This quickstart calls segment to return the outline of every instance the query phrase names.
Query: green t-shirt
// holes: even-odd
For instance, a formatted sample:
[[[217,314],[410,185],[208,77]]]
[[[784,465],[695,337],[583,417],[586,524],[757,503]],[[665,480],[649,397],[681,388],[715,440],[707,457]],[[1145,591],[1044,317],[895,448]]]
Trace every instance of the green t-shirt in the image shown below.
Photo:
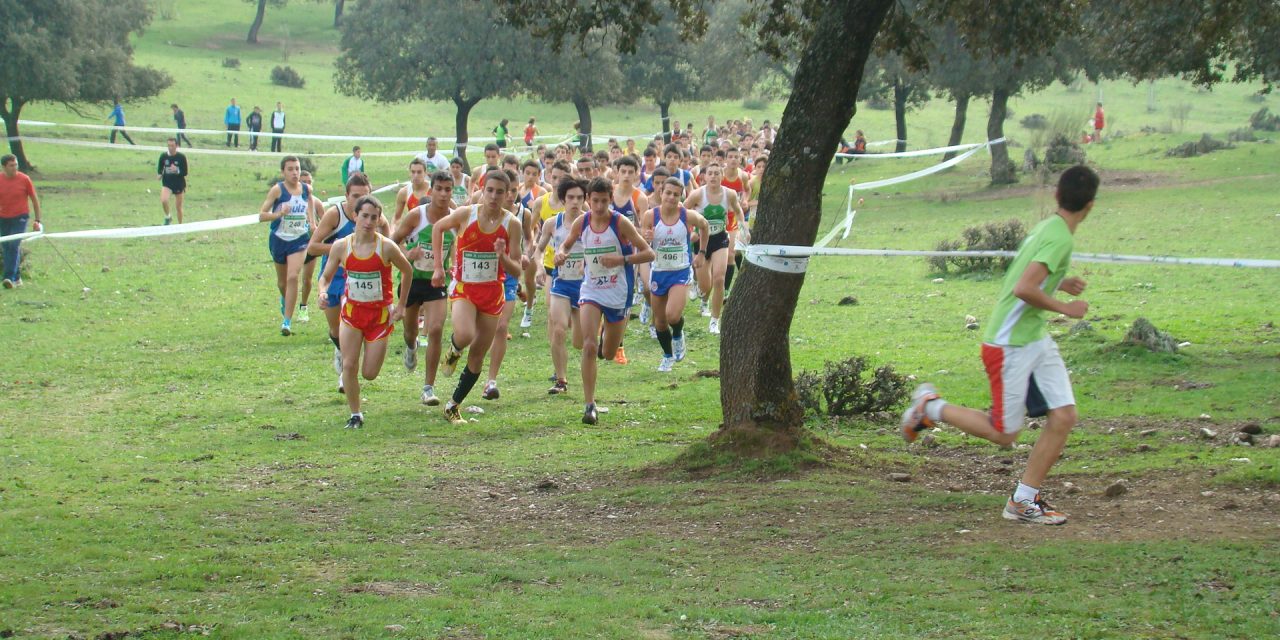
[[[1024,346],[1048,336],[1045,316],[1048,312],[1030,305],[1014,295],[1013,290],[1026,268],[1033,262],[1043,263],[1049,272],[1041,289],[1052,295],[1066,275],[1073,247],[1073,236],[1065,220],[1057,214],[1036,225],[1023,243],[1007,272],[1002,284],[999,298],[987,324],[983,342],[1003,346]]]
[[[434,274],[434,263],[432,253],[432,241],[433,225],[429,223],[416,234],[412,234],[406,238],[406,249],[411,250],[420,245],[424,248],[424,255],[417,260],[412,261],[413,269],[413,278],[419,280],[430,280]],[[455,235],[452,230],[447,230],[443,235],[442,247],[444,252],[443,263],[446,273],[446,281]],[[425,211],[421,215],[426,216]]]

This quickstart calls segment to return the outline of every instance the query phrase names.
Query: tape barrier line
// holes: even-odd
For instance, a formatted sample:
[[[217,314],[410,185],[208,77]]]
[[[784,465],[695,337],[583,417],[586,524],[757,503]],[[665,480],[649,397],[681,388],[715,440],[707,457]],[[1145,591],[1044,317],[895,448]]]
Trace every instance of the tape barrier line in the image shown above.
[[[977,147],[981,147],[1004,142],[1004,137],[984,143],[973,143],[911,151],[901,152],[866,154],[855,154],[837,153],[835,157],[859,160],[870,159],[889,159],[923,157],[967,150]]]
[[[108,142],[22,136],[5,138],[9,141],[20,141],[24,143],[31,143],[143,152],[165,152],[167,147],[151,145],[112,144]],[[251,151],[227,149],[181,147],[181,152],[185,154],[272,158],[277,158],[291,155],[315,158],[350,158],[351,152],[328,153]],[[381,152],[367,151],[362,152],[363,157],[414,157],[426,151],[407,151],[385,151]],[[534,149],[527,147],[505,148],[507,153],[526,154]]]
[[[951,159],[914,172],[890,178],[851,185],[851,190],[869,190],[903,183],[938,173],[949,168],[957,165],[982,150],[989,148],[990,144],[1004,143],[1002,138],[991,142],[979,145]]]
[[[1014,251],[942,251],[803,247],[776,245],[752,245],[747,252],[747,259],[754,264],[777,271],[792,272],[797,263],[807,263],[807,259],[814,256],[867,256],[890,257],[990,257],[1011,258],[1017,255]],[[1070,258],[1076,262],[1130,264],[1164,264],[1250,268],[1280,268],[1280,260],[1239,258],[1209,258],[1112,254],[1076,253]]]
[[[54,128],[60,127],[104,131],[116,129],[128,132],[147,133],[161,133],[172,136],[180,132],[189,135],[225,136],[229,132],[224,129],[196,129],[188,128],[180,130],[174,127],[145,127],[131,126],[117,127],[112,125],[77,123],[60,123],[41,121],[19,120],[19,125]],[[428,137],[349,135],[323,134],[286,133],[279,134],[268,131],[254,132],[253,135],[269,138],[350,141],[415,142],[425,144]],[[496,137],[471,137],[468,142],[496,142]],[[457,142],[457,138],[445,137],[435,137],[440,142]],[[560,137],[555,135],[536,136],[534,140],[553,139]],[[239,131],[230,133],[243,136],[251,133],[246,128]]]
[[[106,229],[94,229],[64,232],[46,233],[42,231],[36,231],[0,237],[0,244],[25,241],[39,238],[60,239],[125,239],[151,237],[219,230],[259,224],[259,213],[254,213],[235,217],[178,224]],[[408,183],[394,183],[371,192],[375,194],[393,190]],[[325,201],[329,206],[341,200],[346,196],[336,196]]]

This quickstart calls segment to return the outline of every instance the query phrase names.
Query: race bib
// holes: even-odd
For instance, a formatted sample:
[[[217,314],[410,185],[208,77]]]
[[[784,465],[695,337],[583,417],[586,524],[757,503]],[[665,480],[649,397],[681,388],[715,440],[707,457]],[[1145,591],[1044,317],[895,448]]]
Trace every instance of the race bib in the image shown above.
[[[455,205],[464,205],[469,199],[466,186],[457,185],[452,188],[452,199]]]
[[[346,294],[349,301],[369,303],[383,301],[384,297],[381,272],[347,272],[347,287]]]
[[[585,273],[585,264],[586,262],[584,253],[570,253],[563,264],[558,269],[558,279],[573,281],[574,280],[583,280]]]
[[[708,219],[709,231],[712,235],[726,231],[725,230],[726,226],[725,220],[713,219]]]
[[[419,245],[423,251],[423,255],[417,259],[413,261],[413,268],[419,271],[429,272],[434,270],[433,255],[431,247],[426,245]]]
[[[657,254],[655,264],[655,268],[659,270],[675,270],[683,268],[687,266],[687,249],[683,246],[666,246],[657,248]]]
[[[606,278],[622,273],[622,267],[607,267],[600,262],[601,258],[611,255],[618,255],[614,247],[609,247],[604,247],[588,248],[585,253],[588,269],[588,274],[593,278]]]
[[[478,252],[464,251],[462,255],[463,260],[462,271],[462,282],[467,283],[474,283],[495,282],[498,278],[498,256],[496,252]]]
[[[308,230],[308,222],[305,213],[289,213],[282,217],[276,234],[283,239],[290,240],[298,238],[306,234]]]

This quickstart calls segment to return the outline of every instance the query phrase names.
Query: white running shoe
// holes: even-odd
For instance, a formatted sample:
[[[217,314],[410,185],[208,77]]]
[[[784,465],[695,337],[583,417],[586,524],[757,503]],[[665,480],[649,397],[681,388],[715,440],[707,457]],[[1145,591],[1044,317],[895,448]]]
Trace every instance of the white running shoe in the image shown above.
[[[420,333],[417,339],[417,343],[419,348],[425,349],[429,344],[429,339],[425,333]]]
[[[1066,524],[1067,519],[1066,515],[1057,511],[1037,494],[1033,500],[1015,501],[1012,496],[1007,502],[1002,514],[1003,519],[1035,524],[1052,525]]]
[[[342,371],[342,366],[343,360],[341,352],[336,346],[334,349],[333,365],[335,372],[341,375]]]
[[[404,365],[407,370],[411,372],[416,368],[417,362],[417,351],[416,346],[410,346],[406,345],[404,353]]]
[[[421,399],[422,404],[429,406],[438,406],[441,400],[435,395],[433,385],[424,385],[422,392]]]
[[[339,394],[345,393],[344,385],[342,375],[340,371],[338,374],[337,389]]]
[[[700,307],[700,315],[703,317],[711,317],[711,313],[708,301],[702,300]]]
[[[941,398],[936,389],[931,383],[922,383],[914,390],[909,404],[903,415],[900,423],[902,436],[908,444],[915,441],[921,431],[937,426],[928,418],[925,408],[929,401]]]
[[[650,324],[648,327],[649,334],[651,339],[657,339],[657,334],[656,327]]]
[[[305,323],[309,322],[309,310],[308,306],[304,304],[299,306],[298,311],[298,316],[297,318],[299,322]]]
[[[701,296],[697,286],[696,285],[688,287],[687,291],[687,295],[689,302],[697,299]]]
[[[686,355],[686,345],[684,337],[682,336],[678,338],[673,338],[672,343],[674,359],[677,362],[683,361]]]
[[[520,323],[520,328],[527,328],[531,327],[533,322],[533,318],[532,309],[526,308],[524,311],[522,319]]]
[[[672,372],[675,361],[674,357],[664,356],[657,368],[657,371],[662,372]]]
[[[709,327],[708,332],[713,335],[720,335],[721,331],[720,330],[719,319],[713,318],[709,321]]]
[[[651,312],[651,308],[647,301],[642,302],[642,303],[639,315],[639,322],[643,324],[648,324]]]

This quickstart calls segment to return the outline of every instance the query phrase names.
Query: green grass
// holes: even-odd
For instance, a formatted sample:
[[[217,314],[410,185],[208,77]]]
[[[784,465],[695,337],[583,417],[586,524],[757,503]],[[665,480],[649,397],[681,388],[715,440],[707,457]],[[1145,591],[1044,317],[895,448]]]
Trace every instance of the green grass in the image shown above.
[[[1276,595],[1280,478],[1276,451],[1226,445],[1226,437],[1245,421],[1280,432],[1276,274],[1259,269],[1079,264],[1096,332],[1068,338],[1068,324],[1053,325],[1072,373],[1082,421],[1047,487],[1073,523],[1050,531],[1005,525],[996,514],[1035,436],[1007,452],[942,429],[935,449],[903,448],[892,425],[811,420],[813,436],[832,446],[726,469],[699,468],[705,438],[720,423],[719,380],[692,375],[719,366],[718,348],[693,310],[689,314],[691,357],[669,377],[656,373],[657,348],[635,328],[628,335],[629,367],[602,366],[600,397],[611,410],[596,429],[580,426],[575,361],[568,398],[547,397],[543,305],[529,339],[514,339],[501,376],[503,396],[473,423],[456,429],[415,401],[421,378],[400,369],[397,339],[381,377],[363,388],[369,428],[346,433],[320,314],[289,340],[276,335],[276,296],[260,227],[160,239],[33,242],[24,288],[0,295],[0,341],[9,347],[0,367],[0,629],[25,637],[90,636],[126,629],[144,637],[179,637],[162,624],[204,625],[223,638],[392,637],[385,625],[404,625],[399,637],[448,638],[993,638],[997,637],[1168,638],[1272,637],[1280,630]],[[1144,123],[1160,128],[1168,113],[1145,114],[1146,87],[1104,84],[1110,122],[1129,135],[1087,149],[1105,181],[1097,206],[1076,237],[1078,251],[1265,258],[1280,256],[1274,189],[1280,145],[1256,142],[1196,159],[1165,159],[1162,151],[1207,130],[1220,135],[1245,124],[1254,87],[1224,86],[1209,95],[1169,80],[1157,84],[1161,102],[1195,104],[1184,133],[1138,134]],[[267,107],[282,95],[294,130],[450,134],[452,114],[448,105],[375,105],[331,95],[331,8],[304,3],[269,9],[261,47],[241,43],[253,7],[243,2],[177,3],[178,20],[157,22],[137,43],[140,61],[168,69],[178,81],[163,97],[129,108],[132,124],[167,124],[169,102],[182,103],[193,126],[215,126],[229,92]],[[985,323],[998,283],[991,278],[949,276],[938,285],[923,260],[896,258],[814,259],[789,338],[796,371],[856,354],[938,383],[950,400],[981,407],[989,400],[977,356],[979,333],[963,329],[966,313]],[[1052,192],[1026,178],[1014,188],[988,189],[982,155],[947,173],[866,195],[846,246],[925,249],[971,225],[1012,216],[1031,224],[1050,211]],[[152,154],[29,145],[51,229],[133,226],[159,221]],[[199,220],[255,211],[272,161],[195,155],[188,215]],[[862,162],[833,171],[824,194],[824,229],[840,219],[847,182],[892,176],[929,165],[931,161]],[[1086,115],[1095,94],[1056,87],[1015,101],[1010,134],[1026,141],[1017,119],[1070,107]],[[536,114],[546,130],[567,129],[574,111],[566,105],[487,101],[477,107],[476,124]],[[1139,315],[1192,345],[1162,357],[1115,345]],[[295,47],[288,62],[309,79],[304,92],[271,88],[266,75],[280,57],[278,28],[287,20]],[[657,123],[649,105],[598,109],[598,129],[639,134]],[[950,106],[938,102],[911,116],[913,148],[942,143]],[[870,133],[891,130],[891,114],[861,109],[853,125]],[[679,105],[676,114],[741,116],[740,104]],[[372,159],[375,183],[400,179],[399,160]],[[25,117],[64,121],[75,116],[40,104]],[[1108,500],[1101,491],[1118,477],[1130,481],[1130,493]],[[322,184],[336,185],[337,165],[321,162]],[[887,481],[890,470],[913,474],[907,485]],[[242,59],[240,71],[221,69],[224,55]],[[1196,436],[1203,425],[1220,432],[1212,442]]]

